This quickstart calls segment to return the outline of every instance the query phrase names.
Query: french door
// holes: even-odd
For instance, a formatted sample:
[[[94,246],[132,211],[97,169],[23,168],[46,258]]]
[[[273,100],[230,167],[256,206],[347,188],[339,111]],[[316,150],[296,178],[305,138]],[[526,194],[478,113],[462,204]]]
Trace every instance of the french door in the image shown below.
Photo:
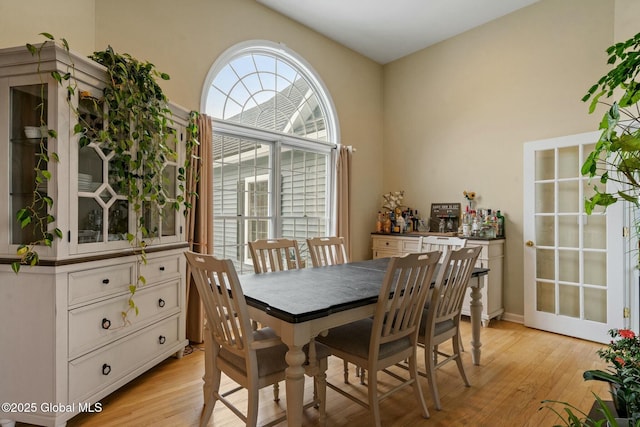
[[[594,192],[587,179],[580,174],[582,164],[600,136],[599,131],[570,136],[530,142],[524,146],[524,298],[525,325],[532,327],[588,340],[603,342],[607,340],[609,328],[622,327],[625,296],[628,291],[625,278],[626,266],[623,233],[623,217],[621,204],[613,204],[604,212],[601,208],[588,215],[584,212],[584,199]]]

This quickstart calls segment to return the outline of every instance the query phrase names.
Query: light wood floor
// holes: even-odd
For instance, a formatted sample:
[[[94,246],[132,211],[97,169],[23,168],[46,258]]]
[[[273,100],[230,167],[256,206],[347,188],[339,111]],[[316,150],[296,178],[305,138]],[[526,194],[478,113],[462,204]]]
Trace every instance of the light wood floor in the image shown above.
[[[469,350],[464,353],[464,363],[471,387],[464,387],[453,362],[437,371],[443,411],[434,409],[426,379],[420,379],[431,415],[430,419],[422,419],[410,388],[398,393],[381,404],[382,422],[383,426],[485,426],[489,427],[508,426],[552,426],[560,421],[550,409],[540,409],[544,399],[567,401],[588,412],[594,400],[593,391],[604,398],[608,396],[604,383],[582,381],[582,372],[587,369],[605,367],[595,352],[602,345],[526,328],[521,325],[504,321],[492,321],[490,325],[482,330],[482,366],[472,366]],[[170,359],[103,400],[103,412],[96,414],[81,414],[69,421],[68,427],[113,426],[196,426],[203,402],[202,391],[203,351],[196,346],[194,351],[180,359]],[[327,426],[370,426],[368,411],[331,390],[327,390]],[[286,395],[276,404],[272,399],[272,389],[262,389],[259,422],[266,422],[280,414],[286,403]],[[217,404],[209,426],[238,426],[243,424],[223,404]],[[327,379],[336,384],[342,384],[342,362],[331,358]],[[318,426],[317,411],[312,408],[305,411],[305,425]],[[463,324],[463,336],[466,347],[470,348],[470,325],[467,319]],[[344,387],[366,391],[356,380]],[[244,409],[245,396],[239,391],[237,400]],[[311,381],[307,381],[306,397],[310,393]],[[379,378],[386,381],[388,377],[381,373]],[[283,384],[280,393],[285,394]]]

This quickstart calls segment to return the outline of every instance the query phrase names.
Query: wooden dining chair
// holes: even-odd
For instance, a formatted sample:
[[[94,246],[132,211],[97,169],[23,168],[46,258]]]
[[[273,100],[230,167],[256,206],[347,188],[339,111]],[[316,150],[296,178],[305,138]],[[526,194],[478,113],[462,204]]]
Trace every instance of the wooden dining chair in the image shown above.
[[[320,237],[310,238],[306,240],[310,255],[313,267],[327,266],[348,263],[349,261],[346,251],[343,237],[332,236],[334,237]],[[348,384],[349,372],[348,362],[344,360],[344,381]],[[364,371],[361,371],[356,365],[356,377],[360,378],[361,384],[364,384]]]
[[[310,255],[312,264],[314,267],[343,264],[349,262],[345,247],[344,238],[335,236],[331,237],[317,237],[306,239]]]
[[[455,360],[461,377],[466,386],[471,386],[465,373],[461,355],[462,350],[460,330],[460,320],[462,307],[466,291],[477,259],[481,251],[481,247],[468,247],[449,252],[440,267],[441,272],[432,291],[427,307],[423,310],[418,341],[424,346],[426,378],[427,377],[436,408],[440,411],[441,407],[437,384],[436,370],[448,362]],[[439,349],[439,345],[452,340],[452,349],[451,354],[445,353]],[[444,360],[438,361],[439,356],[443,356]]]
[[[281,271],[302,268],[302,263],[298,246],[297,241],[283,238],[277,239],[260,239],[248,243],[255,273],[258,274],[276,271]]]
[[[205,383],[203,387],[205,401],[200,420],[200,426],[206,426],[211,416],[215,404],[218,400],[230,409],[248,426],[256,426],[258,411],[259,389],[279,382],[285,379],[285,371],[287,364],[285,357],[288,348],[271,328],[252,329],[245,300],[236,271],[231,260],[220,260],[212,256],[186,251],[185,255],[191,269],[195,284],[204,306],[206,318],[205,330],[210,338],[205,341]],[[325,421],[326,371],[329,352],[326,347],[313,341],[304,348],[307,356],[305,367],[307,375],[313,376],[316,393],[313,401],[305,406],[315,405],[319,407],[321,426]],[[248,390],[247,410],[245,414],[235,407],[226,397],[243,388]],[[221,374],[223,373],[241,386],[227,392],[220,392]],[[282,417],[268,424],[273,425],[286,419]]]
[[[416,351],[420,319],[432,281],[433,274],[442,252],[437,251],[429,253],[417,253],[391,258],[382,283],[374,316],[331,329],[325,336],[320,336],[316,339],[329,347],[331,353],[368,371],[368,403],[347,391],[345,386],[340,387],[327,383],[328,387],[370,410],[373,418],[373,425],[381,427],[380,402],[391,394],[408,386],[412,386],[417,402],[421,409],[424,417],[428,418],[429,414],[418,379]],[[385,372],[401,382],[398,386],[380,396],[378,392],[378,371]],[[396,374],[386,369],[404,360],[408,361],[409,371],[408,378]]]
[[[440,262],[442,262],[449,251],[466,247],[467,239],[453,236],[439,236],[432,235],[428,236],[421,236],[419,243],[419,252],[439,251],[444,252]]]

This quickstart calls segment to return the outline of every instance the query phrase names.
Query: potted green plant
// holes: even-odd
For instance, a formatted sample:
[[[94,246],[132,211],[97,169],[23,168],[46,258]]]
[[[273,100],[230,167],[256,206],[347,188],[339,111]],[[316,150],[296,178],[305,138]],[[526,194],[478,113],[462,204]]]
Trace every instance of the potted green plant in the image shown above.
[[[598,126],[602,133],[593,151],[588,154],[581,170],[583,175],[596,180],[592,183],[593,195],[585,199],[585,212],[590,215],[596,207],[606,208],[616,202],[629,202],[635,211],[640,205],[640,83],[637,79],[640,72],[640,32],[626,41],[614,44],[607,49],[608,63],[614,67],[590,88],[581,100],[589,103],[589,114],[593,113],[600,104],[607,107]],[[618,427],[622,424],[640,426],[640,341],[631,330],[611,330],[612,340],[608,347],[599,351],[599,356],[611,364],[609,370],[588,370],[583,375],[585,379],[606,381],[611,385],[612,397],[623,417],[630,417],[616,420],[597,395],[600,411],[604,413],[609,425]],[[565,404],[564,415],[556,412],[568,426],[589,425],[603,425],[576,414],[583,414],[567,403],[557,402]],[[637,240],[640,230],[640,221],[634,221],[631,237]],[[615,190],[606,190],[609,182],[617,184]]]
[[[176,160],[178,154],[167,141],[176,132],[172,128],[172,115],[167,99],[156,79],[168,80],[169,76],[156,70],[153,64],[138,60],[127,54],[118,54],[109,46],[106,50],[94,52],[89,58],[106,67],[105,87],[100,99],[91,98],[89,94],[77,93],[78,87],[74,77],[75,69],[71,56],[68,72],[64,74],[55,71],[50,74],[66,90],[68,103],[77,120],[73,131],[78,137],[79,149],[91,143],[97,144],[104,150],[115,153],[114,159],[111,163],[109,181],[119,193],[125,195],[134,215],[135,229],[126,233],[126,237],[142,263],[146,263],[146,245],[155,233],[147,222],[145,210],[154,209],[162,216],[163,208],[167,207],[178,210],[182,207],[186,210],[190,208],[190,197],[185,186],[185,178],[192,161],[192,151],[197,142],[197,113],[191,112],[187,130],[185,163],[178,169],[177,178],[180,193],[172,200],[168,200],[169,186],[174,184],[167,181],[163,173],[166,160]],[[41,155],[36,169],[32,203],[17,212],[16,219],[22,227],[34,227],[40,239],[20,246],[17,253],[20,259],[12,263],[13,270],[18,274],[21,265],[36,265],[40,259],[37,252],[39,246],[51,246],[54,240],[63,236],[58,228],[47,228],[55,224],[55,219],[50,213],[55,201],[51,196],[41,194],[39,186],[52,178],[47,168],[48,161],[59,161],[58,155],[41,142]],[[93,113],[100,116],[98,121],[88,120],[71,101],[76,96],[94,101]],[[42,49],[49,43],[58,43],[69,53],[69,45],[65,39],[56,40],[50,33],[40,33],[47,40],[39,45],[26,44],[27,49],[39,59]],[[145,283],[145,277],[139,276],[136,283],[131,284],[129,306],[123,313],[124,320],[129,311],[138,310],[132,298],[138,286]],[[44,106],[40,106],[41,124],[46,124]],[[57,133],[55,129],[48,129],[48,136],[55,137]]]
[[[612,397],[619,418],[632,420],[634,424],[640,423],[640,338],[632,331],[628,329],[613,329],[609,331],[612,339],[606,348],[598,350],[598,355],[611,365],[608,370],[588,370],[583,373],[584,380],[597,380],[609,383]]]
[[[585,102],[590,100],[589,113],[593,113],[598,105],[605,105],[607,108],[600,122],[599,128],[602,132],[594,150],[588,155],[582,167],[582,175],[597,179],[602,186],[593,183],[594,194],[585,200],[585,210],[588,215],[598,206],[605,208],[619,201],[629,202],[635,207],[639,207],[640,187],[640,103],[640,83],[637,79],[640,68],[640,33],[626,41],[612,45],[607,50],[609,64],[615,65],[613,69],[599,79],[588,91],[582,99]],[[606,186],[608,182],[616,183],[618,188],[612,191],[607,191]],[[640,231],[640,222],[633,223],[635,238]],[[614,94],[618,96],[617,100],[609,101]]]

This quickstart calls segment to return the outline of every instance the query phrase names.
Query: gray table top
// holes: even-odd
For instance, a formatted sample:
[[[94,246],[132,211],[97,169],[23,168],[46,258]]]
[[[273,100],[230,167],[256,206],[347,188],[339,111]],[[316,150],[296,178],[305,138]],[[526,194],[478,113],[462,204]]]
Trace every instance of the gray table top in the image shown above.
[[[336,312],[376,303],[389,260],[389,258],[381,258],[375,260],[371,260],[326,267],[308,268],[263,274],[249,274],[239,276],[247,304],[290,323],[299,323],[326,316]],[[488,269],[475,268],[473,276],[487,275]]]

